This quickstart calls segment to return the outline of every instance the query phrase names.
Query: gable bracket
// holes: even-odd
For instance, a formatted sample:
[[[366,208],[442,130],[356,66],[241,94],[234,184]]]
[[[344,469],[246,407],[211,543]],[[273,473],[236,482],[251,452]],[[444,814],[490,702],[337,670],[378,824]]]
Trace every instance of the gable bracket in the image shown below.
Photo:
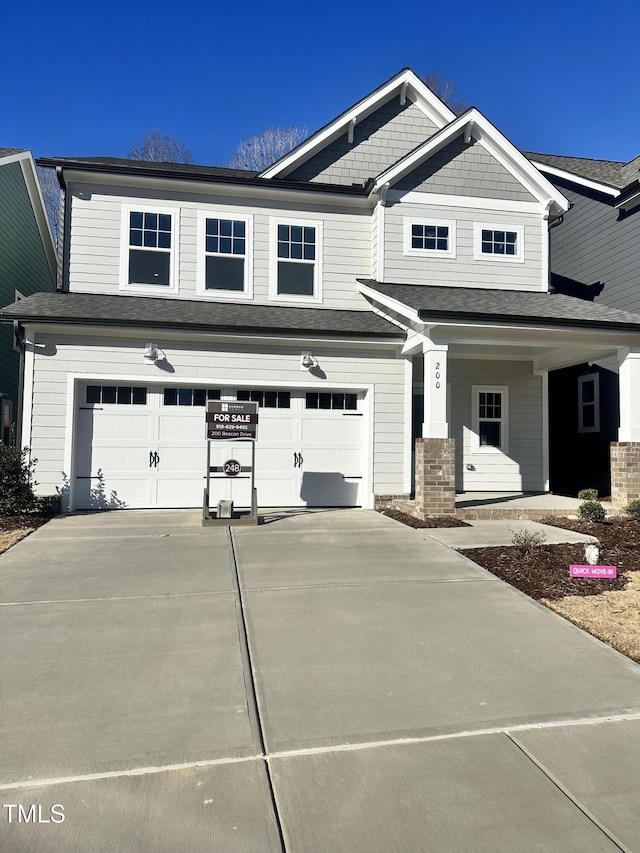
[[[354,139],[354,131],[357,123],[358,117],[356,116],[350,120],[348,128],[348,143],[353,145]]]
[[[469,121],[466,126],[464,132],[464,140],[465,144],[469,144],[474,141],[474,137],[475,121]]]
[[[405,106],[406,102],[406,98],[407,90],[409,84],[406,80],[402,85],[400,91],[399,102],[400,106]]]

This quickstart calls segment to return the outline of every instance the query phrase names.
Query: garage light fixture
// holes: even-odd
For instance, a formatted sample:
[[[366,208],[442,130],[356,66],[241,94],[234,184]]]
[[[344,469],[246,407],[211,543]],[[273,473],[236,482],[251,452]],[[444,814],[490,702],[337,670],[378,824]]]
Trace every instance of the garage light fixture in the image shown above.
[[[310,351],[306,351],[301,354],[301,361],[300,363],[301,369],[310,369],[318,366],[318,362]]]
[[[158,361],[159,357],[158,344],[151,342],[145,344],[144,357],[145,362],[154,363]]]

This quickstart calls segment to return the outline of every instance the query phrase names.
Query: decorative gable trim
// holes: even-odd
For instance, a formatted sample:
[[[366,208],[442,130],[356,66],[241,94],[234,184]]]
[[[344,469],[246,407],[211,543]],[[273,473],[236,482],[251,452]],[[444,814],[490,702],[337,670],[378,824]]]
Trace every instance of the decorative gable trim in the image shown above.
[[[348,134],[351,140],[355,125],[378,109],[385,103],[397,96],[405,102],[407,98],[413,101],[437,127],[443,127],[455,119],[455,115],[420,79],[414,72],[407,68],[402,71],[314,134],[274,164],[261,173],[260,178],[285,177],[330,143],[344,134]]]
[[[392,185],[415,169],[463,133],[465,142],[477,141],[535,198],[547,209],[558,215],[569,210],[569,201],[532,165],[533,164],[475,108],[470,109],[436,133],[428,140],[375,178],[372,192],[377,193],[381,192],[385,186]]]
[[[615,198],[621,195],[621,191],[610,185],[601,183],[578,175],[574,173],[555,167],[550,166],[535,160],[529,161],[540,171],[586,188],[609,195]]]

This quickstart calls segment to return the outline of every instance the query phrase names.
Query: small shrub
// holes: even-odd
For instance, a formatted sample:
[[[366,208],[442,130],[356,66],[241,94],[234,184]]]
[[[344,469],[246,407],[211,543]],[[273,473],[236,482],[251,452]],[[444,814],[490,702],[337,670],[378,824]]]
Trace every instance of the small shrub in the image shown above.
[[[27,447],[22,450],[8,445],[0,444],[0,516],[15,515],[31,511],[35,508],[36,500],[33,490],[35,483],[33,479],[33,471],[37,460],[29,458],[29,453]]]
[[[605,520],[606,514],[604,508],[600,502],[593,500],[588,500],[579,505],[577,512],[579,517],[584,520],[595,522],[600,522]]]
[[[629,502],[624,508],[624,512],[626,513],[636,520],[640,520],[640,499],[634,499]]]
[[[597,489],[589,489],[584,489],[578,492],[578,499],[585,501],[598,501],[598,493]]]
[[[522,556],[526,556],[531,553],[534,549],[544,544],[546,540],[546,534],[542,531],[533,531],[523,528],[512,531],[512,541],[513,545],[519,552]]]

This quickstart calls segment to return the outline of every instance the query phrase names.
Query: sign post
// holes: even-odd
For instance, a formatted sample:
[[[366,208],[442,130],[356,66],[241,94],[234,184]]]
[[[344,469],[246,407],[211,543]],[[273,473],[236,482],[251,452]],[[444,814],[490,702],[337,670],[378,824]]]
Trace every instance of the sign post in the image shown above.
[[[206,483],[203,505],[203,524],[258,524],[257,503],[257,491],[255,487],[255,445],[258,429],[258,404],[254,402],[216,401],[208,401],[205,419],[207,446],[207,460]],[[237,476],[244,470],[238,461],[234,459],[227,460],[222,467],[211,468],[211,445],[212,441],[251,441],[252,451],[250,471],[251,475],[250,511],[248,515],[225,518],[211,517],[209,503],[211,471],[220,472],[229,477]]]

